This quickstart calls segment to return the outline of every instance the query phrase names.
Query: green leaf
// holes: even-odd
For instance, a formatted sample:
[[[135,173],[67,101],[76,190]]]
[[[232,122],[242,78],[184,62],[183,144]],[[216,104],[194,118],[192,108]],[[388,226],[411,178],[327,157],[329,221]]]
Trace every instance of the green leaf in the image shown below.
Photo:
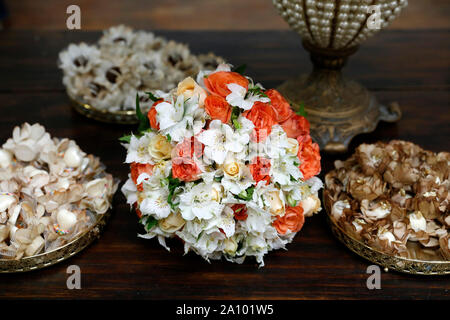
[[[246,95],[246,99],[250,94],[255,95],[256,95],[268,98],[268,96],[264,93],[262,88],[258,86],[254,86],[254,87],[249,88]]]
[[[232,71],[240,74],[243,75],[247,67],[247,65],[245,64],[241,64],[243,65],[240,65],[233,69]]]
[[[136,94],[136,115],[139,121],[138,131],[140,132],[146,130],[150,128],[150,125],[148,117],[142,113],[140,106],[139,94]]]
[[[151,230],[153,227],[157,225],[158,221],[157,219],[152,216],[145,216],[140,219],[140,223],[144,224],[144,227],[147,232]]]
[[[302,101],[299,105],[299,109],[296,111],[295,112],[297,115],[305,117],[307,116],[307,112],[305,111],[305,107],[303,102]]]
[[[233,125],[236,130],[242,129],[241,128],[241,124],[235,119],[231,122],[233,122]]]
[[[219,176],[221,177],[216,177],[212,178],[215,180],[213,181],[220,182],[221,182],[223,178],[223,176]]]
[[[157,101],[161,99],[157,97],[151,92],[145,92],[149,97],[152,101],[156,102]]]
[[[174,203],[173,200],[174,199],[176,195],[175,192],[176,188],[182,185],[184,185],[184,182],[179,180],[178,178],[173,178],[172,175],[171,173],[167,179],[169,193],[167,201],[171,208],[174,210],[178,207],[179,203]]]
[[[133,135],[129,134],[131,135],[125,135],[119,138],[119,141],[123,142],[130,143],[131,137]]]
[[[166,137],[169,142],[171,142],[172,139],[169,133],[168,135],[167,133]]]
[[[233,108],[232,106],[232,111],[230,119],[233,125],[237,130],[241,128],[241,126],[239,122],[236,120],[238,119],[241,112],[240,108],[235,106]]]
[[[240,199],[247,201],[250,201],[253,197],[253,195],[255,187],[253,186],[246,189],[246,190],[241,192],[240,194],[234,196],[237,198]]]

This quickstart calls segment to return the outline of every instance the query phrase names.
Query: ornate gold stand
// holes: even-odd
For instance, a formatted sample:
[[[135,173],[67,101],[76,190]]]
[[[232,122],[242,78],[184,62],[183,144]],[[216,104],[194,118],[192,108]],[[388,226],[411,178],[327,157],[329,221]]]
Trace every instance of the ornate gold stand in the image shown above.
[[[390,122],[398,121],[401,116],[400,108],[395,105],[389,107],[379,104],[375,96],[359,83],[342,76],[341,70],[349,56],[359,48],[354,47],[343,50],[319,49],[306,42],[302,45],[309,51],[314,67],[310,75],[302,75],[297,78],[286,81],[278,89],[292,104],[296,109],[303,102],[311,127],[311,134],[322,150],[329,152],[345,152],[352,138],[357,134],[370,132],[374,130],[380,120]]]

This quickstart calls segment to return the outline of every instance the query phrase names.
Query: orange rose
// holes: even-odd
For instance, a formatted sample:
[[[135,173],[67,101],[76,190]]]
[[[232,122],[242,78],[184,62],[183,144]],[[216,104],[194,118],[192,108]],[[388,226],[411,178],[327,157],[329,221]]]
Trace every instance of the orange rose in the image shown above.
[[[234,214],[234,218],[237,220],[246,220],[248,216],[247,212],[247,208],[245,204],[235,204],[230,208],[233,210]]]
[[[255,127],[252,134],[252,140],[258,142],[263,141],[270,133],[273,125],[277,124],[276,120],[277,116],[276,112],[272,106],[268,104],[257,101],[250,110],[244,112],[243,114],[247,119],[251,120]]]
[[[271,164],[270,165],[270,160],[260,157],[255,157],[249,167],[254,180],[258,183],[258,182],[263,180],[266,181],[266,184],[269,184],[270,180],[270,176],[269,175]]]
[[[214,120],[219,120],[224,123],[228,123],[231,117],[231,113],[232,109],[228,103],[225,98],[215,95],[209,95],[204,102],[204,106],[205,110],[210,117]]]
[[[198,179],[198,176],[201,172],[194,160],[187,158],[175,158],[172,162],[172,176],[186,182],[194,181]]]
[[[155,107],[160,103],[163,102],[163,99],[160,99],[155,102],[154,103],[148,112],[147,117],[148,117],[151,128],[155,130],[159,130],[159,124],[158,124],[156,116],[157,116],[157,111]]]
[[[297,232],[301,230],[305,220],[303,212],[303,208],[302,209],[301,205],[294,207],[287,207],[284,216],[277,216],[277,219],[273,223],[273,225],[276,229],[278,233],[282,235],[286,234],[289,230],[293,232]]]
[[[299,150],[297,155],[300,161],[300,165],[299,167],[303,175],[305,180],[307,180],[312,177],[318,174],[321,170],[321,162],[320,164],[321,157],[319,151],[319,147],[317,143],[313,143],[311,137],[308,135],[304,136],[298,136],[297,140],[299,144]]]
[[[200,142],[198,141],[196,137],[192,137],[190,138],[186,138],[180,143],[175,147],[175,157],[186,158],[191,159],[194,157],[194,153],[197,158],[198,158],[202,156],[203,155],[204,145]]]
[[[243,76],[238,73],[234,72],[224,71],[219,71],[214,73],[213,73],[208,76],[204,78],[204,83],[209,92],[215,95],[220,96],[224,98],[232,92],[226,86],[231,83],[235,83],[247,89],[248,89],[248,80]]]
[[[274,108],[277,114],[277,123],[281,123],[285,121],[290,117],[292,116],[293,112],[290,105],[285,99],[277,90],[273,89],[270,89],[264,92],[270,98],[272,107]]]
[[[291,117],[284,121],[281,125],[283,129],[286,133],[289,138],[291,138],[298,139],[296,138],[302,135],[309,135],[310,129],[310,125],[308,121],[305,117],[292,113]]]
[[[137,181],[138,177],[143,173],[147,173],[148,175],[152,175],[152,170],[154,166],[155,165],[147,164],[142,164],[134,162],[130,164],[131,173],[131,177],[133,181],[137,187],[138,191],[143,191],[143,186],[141,182],[138,186]]]

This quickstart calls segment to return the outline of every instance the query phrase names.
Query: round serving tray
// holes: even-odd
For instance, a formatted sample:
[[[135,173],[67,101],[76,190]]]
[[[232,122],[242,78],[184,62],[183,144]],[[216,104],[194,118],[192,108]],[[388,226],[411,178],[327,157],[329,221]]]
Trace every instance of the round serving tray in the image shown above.
[[[108,211],[104,214],[97,214],[97,221],[92,226],[70,242],[63,246],[49,252],[44,253],[16,260],[4,259],[0,259],[0,273],[14,273],[31,271],[47,267],[68,259],[84,249],[99,237],[111,215],[110,211]]]
[[[385,271],[392,270],[398,271],[404,273],[422,275],[446,275],[450,274],[450,261],[431,261],[412,259],[396,256],[389,255],[373,248],[354,238],[343,230],[334,220],[331,215],[331,203],[323,197],[323,201],[327,214],[327,220],[335,237],[341,241],[345,246],[355,253],[371,262],[383,267]]]
[[[85,116],[92,119],[103,122],[121,124],[134,124],[138,123],[138,119],[134,110],[124,110],[120,111],[112,112],[105,110],[97,109],[90,105],[76,100],[68,95],[72,106],[76,111]]]

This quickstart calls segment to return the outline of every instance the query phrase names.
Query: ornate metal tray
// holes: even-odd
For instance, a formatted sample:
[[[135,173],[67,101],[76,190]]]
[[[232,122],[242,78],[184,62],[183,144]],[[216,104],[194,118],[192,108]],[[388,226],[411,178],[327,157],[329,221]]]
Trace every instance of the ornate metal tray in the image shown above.
[[[94,240],[98,239],[111,214],[109,210],[104,214],[97,214],[97,221],[92,226],[70,242],[63,246],[52,251],[16,260],[0,259],[0,273],[14,273],[31,271],[47,267],[63,261],[73,256],[91,244]]]
[[[392,270],[409,274],[426,275],[446,275],[450,274],[450,261],[432,261],[412,259],[396,256],[389,255],[373,248],[354,238],[343,230],[334,220],[331,215],[331,206],[332,204],[323,197],[323,201],[327,214],[327,220],[335,237],[341,241],[345,246],[355,253],[371,262],[383,267],[385,271]]]
[[[121,124],[134,124],[138,123],[135,111],[133,110],[124,110],[120,111],[112,112],[105,110],[98,109],[88,104],[84,103],[73,98],[69,94],[69,98],[72,106],[76,111],[85,116],[92,119],[103,122]]]

